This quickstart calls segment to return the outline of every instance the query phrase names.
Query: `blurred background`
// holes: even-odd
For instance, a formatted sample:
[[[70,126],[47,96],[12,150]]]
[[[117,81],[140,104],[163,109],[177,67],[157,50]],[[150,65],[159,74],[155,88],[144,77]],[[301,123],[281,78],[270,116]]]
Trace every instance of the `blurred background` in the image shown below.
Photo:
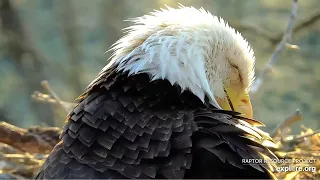
[[[281,40],[290,16],[292,5],[292,0],[228,0],[183,0],[177,1],[165,0],[45,0],[0,0],[0,121],[5,121],[20,127],[26,127],[38,125],[62,126],[67,113],[60,107],[34,100],[31,95],[35,90],[47,93],[39,83],[43,80],[48,80],[52,88],[62,100],[72,102],[83,90],[106,64],[110,54],[105,52],[115,41],[123,35],[121,29],[126,27],[130,24],[122,20],[147,14],[154,9],[164,8],[164,4],[175,7],[180,3],[186,6],[202,7],[214,14],[222,17],[229,22],[231,26],[240,31],[253,47],[256,57],[256,74],[259,75],[278,44]],[[299,108],[303,115],[303,124],[313,128],[319,127],[320,105],[320,7],[319,0],[300,0],[296,23],[293,33],[293,43],[299,46],[300,50],[285,48],[258,92],[252,95],[252,100],[255,118],[261,120],[267,125],[266,130],[270,131]]]

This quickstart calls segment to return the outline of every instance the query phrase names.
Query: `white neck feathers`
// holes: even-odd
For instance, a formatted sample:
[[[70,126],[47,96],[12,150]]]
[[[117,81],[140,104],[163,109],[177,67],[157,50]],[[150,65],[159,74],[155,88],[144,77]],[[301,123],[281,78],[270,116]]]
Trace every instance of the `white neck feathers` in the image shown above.
[[[114,53],[110,62],[102,71],[116,64],[119,70],[127,71],[129,75],[141,73],[149,73],[151,80],[162,79],[167,79],[171,84],[175,84],[180,86],[182,90],[188,89],[203,101],[206,95],[210,99],[215,106],[219,107],[214,97],[224,97],[223,87],[228,85],[232,80],[230,76],[231,68],[234,67],[238,70],[240,78],[245,87],[248,89],[254,76],[254,55],[246,40],[232,28],[225,23],[222,19],[212,15],[203,9],[198,10],[194,8],[181,6],[179,10],[168,7],[168,9],[160,11],[156,11],[148,15],[130,20],[136,24],[128,28],[128,34],[122,38],[114,45],[112,49]]]

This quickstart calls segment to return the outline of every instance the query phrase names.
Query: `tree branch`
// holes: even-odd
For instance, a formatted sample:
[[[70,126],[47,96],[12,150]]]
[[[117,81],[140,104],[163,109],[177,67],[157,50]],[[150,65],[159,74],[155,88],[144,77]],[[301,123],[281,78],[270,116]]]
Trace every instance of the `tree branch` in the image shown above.
[[[289,22],[287,26],[286,31],[281,41],[276,48],[271,57],[265,66],[262,72],[258,78],[254,81],[251,88],[250,93],[253,94],[257,92],[261,86],[264,78],[270,71],[270,70],[272,67],[276,62],[277,61],[280,54],[285,46],[292,41],[292,32],[295,22],[297,14],[298,4],[298,0],[293,0],[291,15],[289,19]]]
[[[245,32],[259,36],[267,40],[273,45],[275,45],[281,42],[282,38],[285,34],[286,33],[279,33],[273,34],[263,29],[251,24],[246,24],[233,22],[231,21],[230,23],[234,28],[243,33],[244,32]],[[311,27],[312,26],[317,23],[320,19],[320,11],[314,13],[300,22],[293,28],[292,32],[295,33],[299,33],[299,32]]]

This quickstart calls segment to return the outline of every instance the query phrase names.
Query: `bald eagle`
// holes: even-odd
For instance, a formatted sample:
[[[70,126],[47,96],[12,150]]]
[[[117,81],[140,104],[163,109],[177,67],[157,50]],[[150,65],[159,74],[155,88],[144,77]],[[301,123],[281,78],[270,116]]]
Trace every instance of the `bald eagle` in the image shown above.
[[[127,34],[115,43],[111,50],[113,54],[110,61],[101,71],[78,99],[78,105],[69,113],[60,141],[54,148],[36,177],[38,179],[81,179],[154,178],[184,179],[193,178],[238,178],[273,178],[272,167],[267,163],[244,163],[242,159],[262,159],[273,158],[272,152],[262,145],[261,140],[270,139],[267,134],[256,127],[264,124],[252,118],[252,109],[248,92],[254,77],[254,65],[255,59],[253,51],[246,40],[223,20],[202,9],[181,6],[176,9],[170,7],[130,20],[135,24],[127,29]]]

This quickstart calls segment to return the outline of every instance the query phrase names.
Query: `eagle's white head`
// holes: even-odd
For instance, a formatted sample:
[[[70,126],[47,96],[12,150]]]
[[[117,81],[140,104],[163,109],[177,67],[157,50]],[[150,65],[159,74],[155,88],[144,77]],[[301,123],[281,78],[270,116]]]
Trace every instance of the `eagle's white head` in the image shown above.
[[[251,84],[254,78],[254,65],[255,59],[253,51],[246,40],[236,31],[226,23],[223,19],[213,15],[203,9],[196,9],[192,7],[187,7],[181,6],[177,9],[168,7],[159,11],[155,11],[150,14],[130,20],[135,24],[127,29],[127,35],[120,39],[113,47],[114,53],[110,62],[105,68],[117,64],[119,70],[129,71],[129,75],[140,73],[149,73],[151,80],[162,79],[166,79],[172,83],[178,85],[184,90],[188,89],[203,101],[206,95],[210,99],[212,104],[223,109],[231,109],[228,100],[232,102],[234,110],[244,113],[248,117],[252,118],[252,109],[248,93]]]

